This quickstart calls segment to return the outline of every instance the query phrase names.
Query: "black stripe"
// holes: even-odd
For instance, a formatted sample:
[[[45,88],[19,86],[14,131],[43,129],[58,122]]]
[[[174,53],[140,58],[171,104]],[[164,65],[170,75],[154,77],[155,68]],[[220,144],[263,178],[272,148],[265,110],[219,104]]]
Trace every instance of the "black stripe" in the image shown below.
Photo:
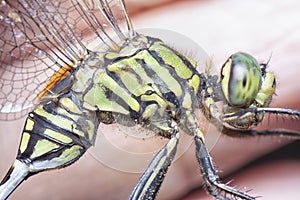
[[[53,124],[44,117],[32,112],[28,117],[34,121],[34,126],[32,131],[24,130],[24,132],[26,132],[30,134],[30,139],[29,139],[27,147],[23,153],[22,154],[19,150],[17,157],[17,159],[24,160],[28,160],[33,153],[34,149],[34,148],[39,140],[44,139],[48,140],[60,146],[56,149],[52,150],[34,159],[32,159],[32,161],[37,160],[49,160],[53,158],[58,157],[63,151],[61,150],[72,147],[73,145],[77,145],[81,146],[85,151],[86,149],[86,144],[84,143],[89,143],[86,139],[81,137]],[[71,138],[72,142],[68,144],[64,143],[53,138],[47,135],[43,134],[46,129],[49,129],[67,136]],[[26,123],[25,126],[26,128]]]
[[[52,102],[43,105],[43,109],[47,112],[53,115],[62,117],[67,119],[73,122],[72,123],[72,124],[76,124],[76,129],[84,133],[86,138],[89,138],[89,136],[86,131],[84,126],[83,128],[81,125],[81,124],[76,121],[72,118],[68,116],[62,114],[56,111],[59,106],[56,102],[50,101]],[[89,116],[81,114],[81,115],[76,113],[72,113],[62,107],[59,108],[63,109],[70,114],[76,116],[80,118],[84,117],[85,118],[90,119]],[[55,126],[54,124],[50,123],[52,122],[46,119],[46,118],[35,113],[35,115],[39,116],[39,117],[44,119],[48,121],[51,125]],[[64,129],[63,130],[64,130],[68,132],[72,133],[72,135],[78,135],[68,130]],[[57,126],[59,128],[57,132],[61,132],[59,131],[61,130],[63,129],[59,127]],[[81,141],[82,139],[84,137],[81,137]],[[95,120],[94,121],[95,123]]]
[[[176,107],[176,108],[180,108],[187,89],[190,87],[187,83],[187,80],[185,79],[180,78],[173,67],[165,63],[164,61],[156,51],[152,51],[148,50],[149,54],[163,67],[167,69],[172,76],[179,84],[181,86],[182,94],[180,97],[176,97],[176,95],[171,91],[167,93],[163,93],[164,98],[166,98],[169,102],[173,103]]]
[[[105,94],[107,98],[108,99],[115,102],[126,110],[127,110],[130,112],[136,112],[132,110],[131,111],[130,105],[126,102],[117,94],[113,91],[111,90],[107,87],[105,87]],[[118,85],[130,95],[138,101],[138,98],[131,93],[124,84],[123,81],[121,81],[120,77],[115,74],[117,73],[112,72],[107,69],[106,68],[107,74],[107,75],[113,79],[117,85]]]
[[[111,59],[107,58],[107,56],[106,56],[107,54],[104,57],[104,65],[107,70],[107,66],[111,65],[115,63],[123,60],[126,59],[133,57],[137,54],[142,51],[147,50],[147,48],[141,48],[139,49],[132,54],[124,56],[119,56],[115,58]]]

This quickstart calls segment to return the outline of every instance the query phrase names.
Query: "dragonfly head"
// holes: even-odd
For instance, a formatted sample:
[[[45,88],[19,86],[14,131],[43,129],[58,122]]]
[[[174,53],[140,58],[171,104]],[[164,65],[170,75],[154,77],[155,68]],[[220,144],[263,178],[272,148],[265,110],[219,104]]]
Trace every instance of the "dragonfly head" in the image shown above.
[[[268,106],[271,100],[274,93],[275,93],[276,83],[274,73],[266,72],[266,68],[267,64],[258,64],[257,60],[250,55],[242,52],[238,52],[230,56],[223,66],[221,72],[221,86],[223,94],[228,104],[233,107],[240,108],[246,108],[251,106],[262,107]]]
[[[224,121],[237,128],[247,128],[262,121],[264,114],[263,112],[257,113],[255,108],[265,108],[269,106],[276,89],[276,82],[274,74],[266,71],[267,64],[259,64],[255,58],[248,54],[239,52],[230,56],[221,69],[221,88],[224,96],[224,100],[226,105],[224,111]]]

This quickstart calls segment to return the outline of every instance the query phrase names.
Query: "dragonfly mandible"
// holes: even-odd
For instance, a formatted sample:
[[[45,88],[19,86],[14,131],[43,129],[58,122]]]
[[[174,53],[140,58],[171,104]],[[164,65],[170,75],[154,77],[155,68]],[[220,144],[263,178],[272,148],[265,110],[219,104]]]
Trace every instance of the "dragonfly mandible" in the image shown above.
[[[11,37],[3,41],[5,45],[1,57],[4,68],[2,76],[4,80],[2,90],[6,101],[2,103],[1,110],[7,118],[14,118],[16,113],[25,112],[35,104],[34,110],[29,113],[24,129],[17,159],[12,168],[12,173],[2,181],[3,198],[6,198],[6,191],[12,189],[30,175],[49,169],[64,167],[74,162],[94,143],[96,130],[99,123],[121,123],[126,125],[141,124],[157,134],[171,139],[168,143],[156,156],[130,196],[131,199],[150,199],[155,197],[165,174],[174,157],[179,136],[179,127],[194,137],[198,161],[210,193],[217,198],[230,197],[234,198],[253,199],[249,194],[232,188],[220,182],[211,162],[211,158],[205,146],[204,137],[192,112],[196,109],[201,109],[210,121],[218,127],[220,131],[226,134],[263,135],[285,135],[299,139],[299,133],[291,131],[268,130],[259,132],[248,128],[261,122],[265,113],[289,115],[299,118],[299,112],[294,110],[267,108],[275,91],[276,82],[273,74],[268,71],[266,63],[259,64],[252,56],[244,53],[233,54],[222,67],[220,77],[196,70],[197,62],[188,56],[166,44],[158,38],[148,37],[135,32],[129,18],[123,1],[118,2],[128,28],[127,33],[122,32],[108,2],[104,1],[87,2],[83,1],[73,1],[60,3],[39,1],[20,1],[20,4],[6,4],[8,10],[4,10],[8,25],[4,32],[11,29]],[[80,26],[81,22],[89,24],[89,31],[97,35],[98,43],[103,45],[96,52],[87,48],[81,34],[72,29],[73,24]],[[110,36],[103,24],[99,22],[96,13],[105,19],[116,37]],[[82,14],[78,21],[62,16],[66,12]],[[21,86],[31,86],[26,91],[19,96]],[[216,101],[225,103],[221,110],[215,105]],[[10,42],[19,37],[18,42],[11,46]],[[13,169],[24,174],[15,174]],[[28,84],[28,80],[33,81],[34,85]],[[44,66],[41,70],[36,66]],[[9,83],[14,84],[11,89]],[[252,91],[247,93],[243,89]],[[33,32],[32,27],[37,28]]]

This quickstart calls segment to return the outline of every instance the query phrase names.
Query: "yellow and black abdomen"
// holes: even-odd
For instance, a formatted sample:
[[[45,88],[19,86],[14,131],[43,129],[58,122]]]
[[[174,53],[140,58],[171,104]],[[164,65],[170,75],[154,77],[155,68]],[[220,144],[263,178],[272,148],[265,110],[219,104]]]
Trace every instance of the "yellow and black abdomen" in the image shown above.
[[[90,111],[88,114],[83,112],[72,100],[72,98],[63,96],[58,98],[57,102],[52,100],[37,107],[34,111],[29,114],[25,124],[18,154],[17,159],[31,163],[32,170],[37,171],[45,170],[54,168],[63,167],[73,163],[93,144],[98,126],[98,121],[95,114],[94,116]]]
[[[25,179],[31,175],[42,171],[64,167],[73,163],[79,159],[94,142],[99,123],[96,112],[87,110],[82,107],[82,103],[71,89],[70,91],[56,95],[50,93],[42,99],[40,104],[28,115],[23,131],[18,153],[17,158],[5,178],[1,182],[0,194],[0,199],[5,198]],[[60,82],[55,88],[65,88],[59,84],[64,84],[64,82]]]

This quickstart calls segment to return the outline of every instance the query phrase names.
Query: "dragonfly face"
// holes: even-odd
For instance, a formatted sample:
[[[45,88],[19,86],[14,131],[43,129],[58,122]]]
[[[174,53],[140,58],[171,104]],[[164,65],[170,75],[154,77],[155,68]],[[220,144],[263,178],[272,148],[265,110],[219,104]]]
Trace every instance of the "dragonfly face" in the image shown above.
[[[3,2],[3,14],[8,17],[3,27],[3,34],[11,36],[6,40],[2,39],[1,63],[3,67],[1,72],[2,86],[1,112],[8,116],[21,110],[25,110],[36,100],[35,108],[29,113],[24,127],[17,157],[8,173],[1,182],[0,191],[0,199],[6,199],[23,180],[41,171],[65,167],[76,162],[95,141],[99,124],[119,123],[127,126],[140,125],[156,134],[169,139],[168,143],[158,152],[133,190],[129,199],[154,199],[175,156],[180,135],[179,128],[195,139],[196,155],[207,189],[212,196],[221,199],[227,198],[256,199],[247,193],[237,190],[221,182],[214,168],[205,143],[205,137],[195,115],[195,110],[200,109],[209,121],[217,127],[220,132],[232,136],[278,135],[289,136],[299,139],[299,133],[287,130],[273,130],[257,131],[251,127],[262,121],[264,113],[273,113],[300,117],[299,111],[268,107],[275,90],[275,79],[273,74],[266,71],[266,64],[259,64],[252,56],[240,52],[232,55],[223,66],[220,77],[196,69],[198,62],[158,38],[136,33],[132,26],[123,1],[116,2],[125,20],[127,29],[125,33],[121,31],[120,25],[115,16],[113,4],[106,1],[70,1],[63,5],[50,1],[29,1],[25,0],[17,3]],[[96,49],[88,48],[88,42],[72,27],[84,23],[89,31],[102,46]],[[21,93],[21,98],[16,98],[19,85],[31,87],[32,93]],[[74,12],[76,21],[63,15],[64,11]],[[27,72],[21,79],[18,83],[19,72]],[[110,36],[107,26],[116,37]],[[21,52],[21,57],[17,56],[16,49]],[[31,97],[30,101],[23,97]],[[222,102],[222,107],[216,104]],[[42,71],[37,67],[41,65]]]
[[[222,91],[225,97],[226,101],[229,106],[225,112],[225,115],[231,112],[251,107],[266,107],[270,104],[272,97],[275,93],[276,83],[274,74],[266,71],[266,64],[259,65],[255,58],[250,55],[243,53],[239,52],[231,56],[226,62],[223,66],[221,70],[221,83]],[[246,129],[253,125],[256,125],[263,120],[263,113],[259,114],[249,114],[246,118],[240,116],[233,121],[235,122],[228,122],[233,126],[239,128],[244,128]]]

